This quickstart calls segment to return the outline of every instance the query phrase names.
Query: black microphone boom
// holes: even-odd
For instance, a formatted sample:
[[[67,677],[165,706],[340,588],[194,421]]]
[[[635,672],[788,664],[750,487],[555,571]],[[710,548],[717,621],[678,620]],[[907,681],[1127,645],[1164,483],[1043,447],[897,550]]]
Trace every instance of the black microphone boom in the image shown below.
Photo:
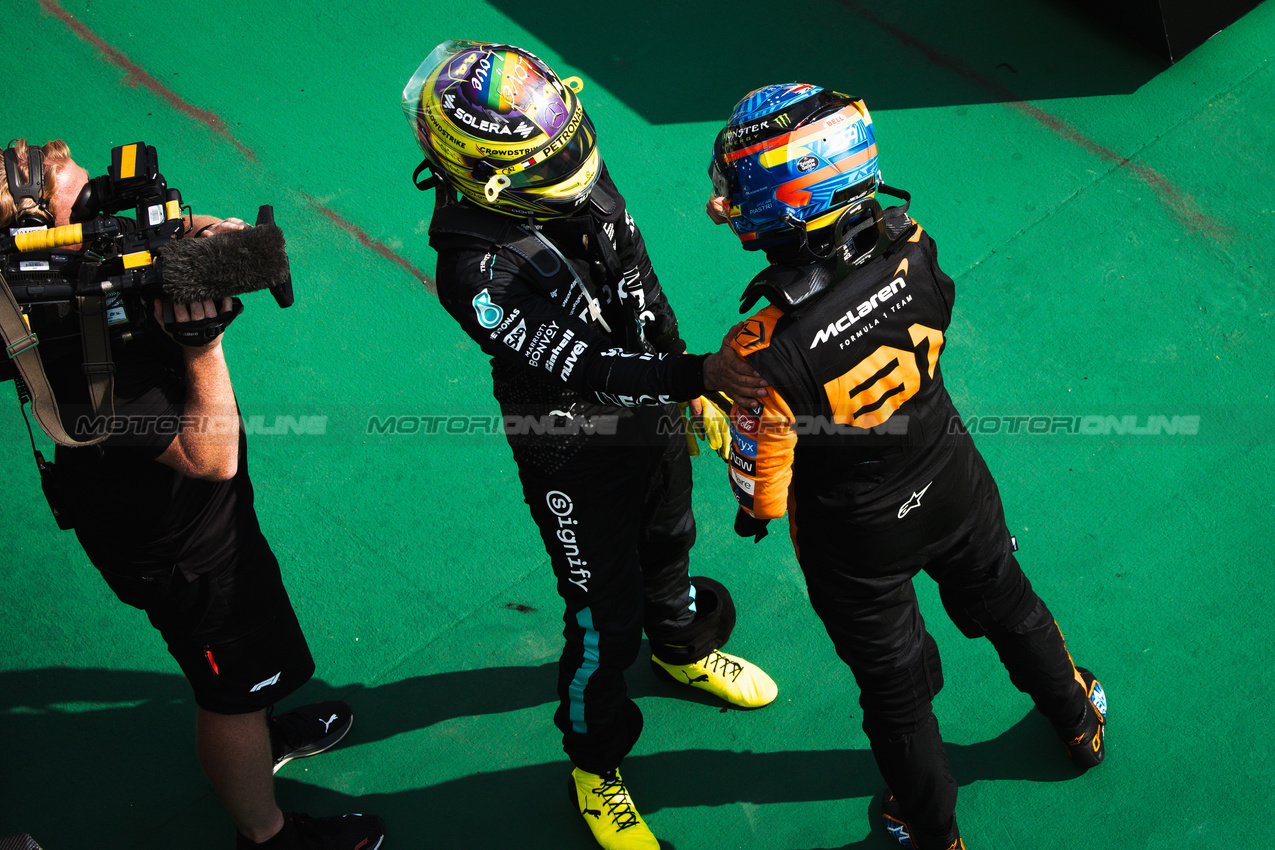
[[[203,238],[187,238],[176,240],[156,251],[160,259],[164,294],[175,302],[184,304],[239,295],[270,288],[281,307],[292,304],[291,279],[283,232],[271,222],[242,230],[226,232]]]

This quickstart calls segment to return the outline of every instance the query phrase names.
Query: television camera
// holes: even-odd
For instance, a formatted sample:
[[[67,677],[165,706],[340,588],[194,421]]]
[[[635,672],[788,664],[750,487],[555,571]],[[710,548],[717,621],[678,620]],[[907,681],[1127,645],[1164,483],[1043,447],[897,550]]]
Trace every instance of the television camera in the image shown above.
[[[31,333],[30,344],[53,344],[82,335],[84,321],[101,321],[86,310],[103,311],[112,341],[125,341],[150,327],[151,301],[166,300],[165,327],[180,343],[199,346],[213,339],[242,311],[242,304],[234,297],[232,310],[199,322],[176,324],[169,304],[228,297],[268,287],[281,307],[290,307],[294,299],[282,232],[274,224],[272,207],[260,206],[256,227],[199,239],[181,239],[186,227],[180,191],[169,186],[159,170],[155,148],[139,142],[113,148],[107,174],[89,180],[72,206],[69,225],[49,228],[27,216],[0,238],[0,271]],[[40,168],[34,161],[29,185],[16,186],[10,166],[10,189],[32,198],[42,192]],[[0,381],[17,375],[12,360],[0,360]],[[117,215],[131,208],[135,217]]]

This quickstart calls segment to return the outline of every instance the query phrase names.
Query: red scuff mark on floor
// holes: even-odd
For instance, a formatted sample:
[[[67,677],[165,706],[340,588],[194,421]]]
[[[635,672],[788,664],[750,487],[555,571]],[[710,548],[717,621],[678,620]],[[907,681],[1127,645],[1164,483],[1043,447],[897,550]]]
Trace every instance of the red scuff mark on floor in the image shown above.
[[[979,74],[960,61],[887,21],[854,0],[841,0],[842,5],[888,33],[905,46],[918,50],[933,63],[948,69],[978,85],[1000,102],[1007,104],[1051,132],[1100,159],[1130,171],[1152,189],[1172,215],[1188,228],[1217,238],[1225,235],[1216,221],[1201,211],[1193,198],[1184,193],[1153,169],[1136,163],[1095,141],[1062,119],[1024,101],[1010,88],[995,80]]]
[[[436,287],[432,279],[408,260],[383,243],[376,239],[359,227],[341,216],[316,199],[307,197],[307,201],[315,211],[334,224],[354,237],[360,244],[404,269],[423,284],[432,293],[436,293]]]
[[[80,38],[100,51],[107,61],[125,71],[125,85],[143,86],[176,110],[200,122],[231,144],[251,163],[258,162],[255,153],[232,134],[223,120],[212,111],[201,109],[187,102],[149,73],[105,41],[67,11],[55,0],[39,0],[41,7],[48,13],[60,20]],[[356,238],[362,245],[406,270],[422,283],[432,292],[436,291],[433,281],[409,261],[353,224],[312,198],[307,198],[312,207],[330,221]]]
[[[125,85],[144,87],[177,111],[207,126],[215,133],[229,142],[250,162],[257,162],[256,154],[234,136],[221,118],[213,112],[199,108],[187,102],[144,69],[107,43],[53,0],[39,0],[41,7],[48,13],[59,19],[80,38],[100,51],[107,61],[125,72]]]

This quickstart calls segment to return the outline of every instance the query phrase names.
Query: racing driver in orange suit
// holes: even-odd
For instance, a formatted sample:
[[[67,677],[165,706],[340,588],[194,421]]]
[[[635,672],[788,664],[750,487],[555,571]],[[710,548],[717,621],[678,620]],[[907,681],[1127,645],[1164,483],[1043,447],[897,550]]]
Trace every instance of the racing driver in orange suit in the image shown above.
[[[951,774],[931,701],[943,685],[940,657],[918,609],[912,578],[922,570],[937,582],[945,610],[966,636],[990,639],[1014,683],[1050,721],[1079,770],[1095,766],[1104,758],[1105,693],[1090,671],[1074,666],[1057,625],[1017,563],[996,485],[944,387],[939,361],[952,314],[955,283],[938,267],[935,241],[907,215],[908,202],[882,210],[879,193],[909,201],[908,194],[881,184],[872,120],[863,101],[810,85],[786,84],[761,88],[742,99],[719,136],[710,168],[715,190],[707,212],[718,223],[728,222],[747,250],[763,250],[770,264],[744,290],[742,313],[764,296],[770,304],[748,319],[731,344],[772,386],[759,404],[732,406],[729,475],[740,506],[736,530],[761,539],[766,521],[788,514],[791,534],[812,604],[860,688],[865,732],[887,786],[882,809],[887,830],[906,848],[964,848],[955,816],[957,783]]]

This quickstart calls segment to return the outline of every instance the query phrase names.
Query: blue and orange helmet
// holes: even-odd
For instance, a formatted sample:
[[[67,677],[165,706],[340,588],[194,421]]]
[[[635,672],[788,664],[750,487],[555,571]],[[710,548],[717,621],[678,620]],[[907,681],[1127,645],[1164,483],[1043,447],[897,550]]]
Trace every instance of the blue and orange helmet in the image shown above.
[[[715,194],[728,198],[730,226],[747,250],[765,250],[797,242],[814,245],[846,209],[876,195],[880,177],[872,119],[863,100],[811,85],[791,83],[772,85],[751,92],[736,105],[725,128],[719,133],[710,170]]]
[[[402,105],[434,174],[472,202],[508,215],[548,218],[572,211],[585,201],[601,170],[595,132],[576,93],[584,86],[578,77],[560,79],[543,61],[528,51],[504,44],[451,40],[437,46],[419,67],[403,91]]]

